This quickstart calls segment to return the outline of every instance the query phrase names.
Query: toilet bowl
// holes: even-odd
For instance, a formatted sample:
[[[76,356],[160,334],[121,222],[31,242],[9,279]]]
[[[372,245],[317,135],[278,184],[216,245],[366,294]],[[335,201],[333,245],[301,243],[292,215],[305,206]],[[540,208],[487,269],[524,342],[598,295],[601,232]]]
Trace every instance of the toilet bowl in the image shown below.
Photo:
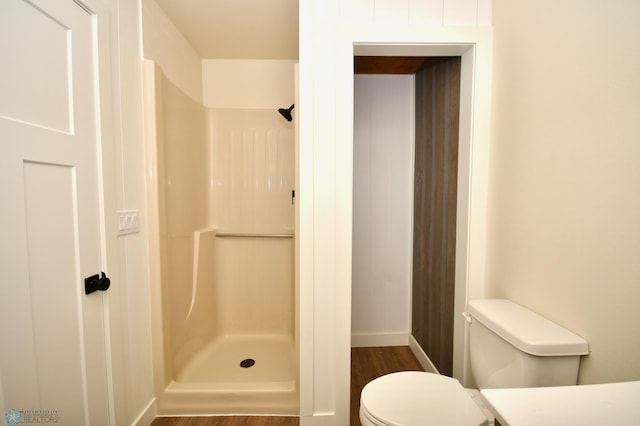
[[[474,380],[480,389],[493,388],[520,388],[576,385],[580,357],[588,353],[588,345],[585,340],[566,329],[513,302],[501,299],[470,300],[466,316],[470,324],[470,359]],[[427,372],[400,372],[379,377],[366,385],[361,393],[360,418],[363,426],[398,426],[431,425],[477,426],[489,424],[490,414],[486,416],[481,407],[482,401],[473,397],[456,379]]]
[[[359,417],[363,426],[422,426],[431,424],[436,425],[459,426],[483,426],[488,424],[487,418],[466,391],[457,380],[446,376],[424,372],[409,371],[389,374],[378,378],[367,384],[361,394]]]

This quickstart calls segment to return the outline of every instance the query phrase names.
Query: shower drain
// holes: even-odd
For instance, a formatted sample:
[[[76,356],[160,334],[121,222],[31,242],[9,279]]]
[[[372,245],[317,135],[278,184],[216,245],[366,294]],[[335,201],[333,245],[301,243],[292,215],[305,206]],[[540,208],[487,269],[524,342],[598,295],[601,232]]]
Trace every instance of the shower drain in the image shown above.
[[[247,368],[251,367],[255,364],[255,360],[250,358],[246,358],[248,359],[245,359],[240,362],[240,366],[243,368]]]

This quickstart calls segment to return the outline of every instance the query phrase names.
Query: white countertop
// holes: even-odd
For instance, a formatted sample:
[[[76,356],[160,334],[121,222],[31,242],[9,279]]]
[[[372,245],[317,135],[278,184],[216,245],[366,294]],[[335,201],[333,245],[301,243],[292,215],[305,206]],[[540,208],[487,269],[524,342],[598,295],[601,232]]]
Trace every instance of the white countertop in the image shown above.
[[[488,407],[493,411],[502,426],[526,426],[530,425],[561,426],[570,425],[593,426],[613,425],[620,426],[640,426],[640,381],[604,384],[534,388],[504,389],[481,389],[481,394]]]

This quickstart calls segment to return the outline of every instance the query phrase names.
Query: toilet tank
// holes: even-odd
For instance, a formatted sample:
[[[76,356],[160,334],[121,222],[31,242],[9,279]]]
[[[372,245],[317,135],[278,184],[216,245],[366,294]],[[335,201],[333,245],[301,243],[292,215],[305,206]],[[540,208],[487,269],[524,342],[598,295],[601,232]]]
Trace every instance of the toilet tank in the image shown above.
[[[589,353],[587,342],[570,331],[515,303],[504,299],[481,299],[469,301],[468,312],[471,319],[470,330],[470,358],[473,377],[479,389],[487,388],[538,387],[572,385],[577,384],[580,357]]]

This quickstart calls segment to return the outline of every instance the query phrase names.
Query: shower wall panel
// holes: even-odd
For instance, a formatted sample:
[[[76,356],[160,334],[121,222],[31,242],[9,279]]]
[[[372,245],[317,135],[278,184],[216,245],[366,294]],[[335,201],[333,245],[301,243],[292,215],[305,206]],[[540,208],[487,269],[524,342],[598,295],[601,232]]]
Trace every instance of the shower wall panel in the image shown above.
[[[221,110],[213,109],[209,111],[212,168],[211,173],[209,207],[213,225],[219,232],[292,235],[294,231],[294,207],[292,193],[294,186],[294,127],[272,110],[245,109],[241,110],[227,109]],[[216,287],[217,320],[221,333],[247,334],[266,333],[294,336],[294,238],[217,238],[216,281],[234,284]]]
[[[165,312],[165,349],[172,355],[177,367],[214,335],[215,323],[193,315],[187,318],[191,307],[193,286],[194,232],[207,226],[207,180],[208,172],[205,109],[186,95],[162,75],[161,80],[161,105],[158,129],[158,174],[160,203],[161,251],[163,258],[163,308]]]
[[[294,207],[292,197],[294,186],[294,139],[293,124],[285,122],[274,110],[240,110],[210,110],[212,146],[211,158],[212,166],[210,213],[215,227],[227,232],[278,233],[292,233],[294,228]]]
[[[293,239],[273,238],[217,238],[217,261],[215,269],[216,281],[230,283],[229,285],[215,286],[216,310],[219,334],[281,335],[293,340],[294,332],[294,251]]]

